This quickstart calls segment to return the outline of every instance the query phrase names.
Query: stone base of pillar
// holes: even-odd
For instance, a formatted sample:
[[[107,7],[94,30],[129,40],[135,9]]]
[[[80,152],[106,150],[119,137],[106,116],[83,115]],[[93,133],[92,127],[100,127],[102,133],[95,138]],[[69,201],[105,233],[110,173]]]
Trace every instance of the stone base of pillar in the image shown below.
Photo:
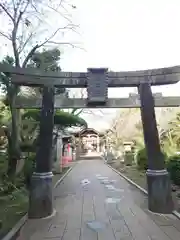
[[[32,219],[43,218],[49,216],[53,213],[53,206],[52,187],[52,179],[53,175],[52,172],[42,173],[38,173],[34,172],[31,181],[30,193],[29,200],[29,206],[28,217]]]
[[[167,214],[172,213],[173,209],[173,203],[171,193],[171,188],[169,175],[166,169],[163,170],[147,170],[147,175],[148,195],[148,202],[149,210],[153,212],[158,213]]]

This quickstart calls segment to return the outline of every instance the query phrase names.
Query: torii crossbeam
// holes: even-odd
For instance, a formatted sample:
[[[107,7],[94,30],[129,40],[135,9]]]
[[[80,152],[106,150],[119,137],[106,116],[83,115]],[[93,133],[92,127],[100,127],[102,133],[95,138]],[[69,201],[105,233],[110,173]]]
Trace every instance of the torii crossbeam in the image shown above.
[[[104,105],[96,105],[90,107],[92,108],[140,108],[141,106],[140,100],[138,96],[136,97],[132,96],[134,97],[129,96],[128,98],[108,98],[106,104]],[[59,96],[55,96],[54,107],[55,109],[59,109],[80,108],[88,108],[87,101],[87,99],[77,98],[66,98]],[[42,98],[35,98],[17,97],[15,107],[21,109],[41,109],[42,107]],[[176,96],[162,97],[164,96],[158,96],[154,96],[155,107],[179,107],[180,105],[180,97]]]
[[[6,64],[0,64],[0,72],[7,72],[12,74],[12,79],[13,83],[21,85],[33,86],[52,85],[60,87],[73,88],[82,88],[87,87],[88,83],[89,72],[45,72],[41,70],[37,69],[29,69],[15,68],[10,66]],[[154,69],[148,70],[135,71],[117,72],[107,72],[108,69],[100,68],[101,72],[106,72],[106,76],[108,80],[108,87],[135,87],[144,82],[148,82],[152,85],[161,85],[177,83],[180,79],[180,66],[174,66],[174,67]],[[95,70],[90,68],[89,70]]]

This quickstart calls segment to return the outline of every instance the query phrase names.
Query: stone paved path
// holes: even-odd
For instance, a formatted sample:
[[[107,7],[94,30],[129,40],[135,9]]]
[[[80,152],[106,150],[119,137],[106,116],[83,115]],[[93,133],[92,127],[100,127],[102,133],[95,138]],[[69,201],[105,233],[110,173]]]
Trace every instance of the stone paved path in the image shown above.
[[[150,213],[147,209],[147,198],[135,188],[130,185],[100,160],[93,161],[83,161],[79,162],[64,180],[57,188],[55,194],[55,206],[57,213],[53,218],[44,220],[28,221],[22,230],[18,240],[40,240],[44,239],[48,240],[135,240],[180,240],[180,221],[172,215],[166,215],[166,216]],[[111,190],[104,184],[97,178],[96,174],[100,174],[103,176],[107,176],[109,180],[117,180],[112,185],[117,189]],[[88,221],[98,221],[101,227],[97,232],[93,230],[87,225]],[[91,183],[82,188],[81,180],[88,179]],[[113,203],[107,203],[107,198],[110,202],[116,198],[119,202]]]

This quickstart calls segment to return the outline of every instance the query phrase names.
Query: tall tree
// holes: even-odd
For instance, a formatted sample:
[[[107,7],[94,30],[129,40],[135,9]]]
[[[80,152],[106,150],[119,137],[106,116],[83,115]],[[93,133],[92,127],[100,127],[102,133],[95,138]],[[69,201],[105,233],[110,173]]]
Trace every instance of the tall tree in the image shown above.
[[[59,1],[43,0],[2,0],[0,4],[0,21],[4,22],[3,28],[0,31],[0,36],[5,39],[4,43],[12,49],[13,57],[11,58],[7,57],[4,62],[19,67],[26,67],[30,60],[37,50],[44,46],[51,46],[54,44],[68,44],[72,45],[72,43],[61,42],[57,41],[65,33],[70,30],[76,31],[77,26],[73,24],[67,8],[75,9],[75,6],[70,4],[63,0]],[[13,175],[15,171],[15,167],[20,156],[19,144],[20,132],[20,112],[15,107],[15,99],[21,88],[11,83],[11,76],[8,74],[1,74],[1,78],[6,88],[9,103],[12,116],[11,141],[9,155],[9,175]],[[55,19],[56,23],[52,20]],[[60,23],[64,23],[61,26]],[[61,18],[61,20],[56,20]]]
[[[28,64],[28,68],[29,67],[40,69],[44,71],[50,71],[57,72],[61,71],[61,68],[59,64],[60,60],[61,53],[59,49],[58,48],[46,49],[45,48],[41,51],[35,52],[31,59],[30,60],[30,64]],[[64,88],[55,88],[55,93],[56,95],[63,94],[64,96],[68,96],[68,90]],[[40,94],[42,93],[42,89],[40,88],[36,88],[37,92],[36,90],[37,95],[39,92]]]
[[[177,112],[176,116],[169,121],[168,126],[167,125],[166,129],[162,129],[160,137],[161,142],[164,149],[169,155],[174,154],[174,152],[176,152],[180,150],[180,112]]]

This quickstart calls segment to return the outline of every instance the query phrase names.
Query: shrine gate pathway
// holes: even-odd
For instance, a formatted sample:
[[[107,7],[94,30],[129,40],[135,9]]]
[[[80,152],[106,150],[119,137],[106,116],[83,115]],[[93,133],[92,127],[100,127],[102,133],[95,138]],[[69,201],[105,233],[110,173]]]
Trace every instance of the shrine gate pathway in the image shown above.
[[[147,207],[147,197],[129,184],[100,160],[78,161],[77,164],[60,185],[55,189],[55,206],[57,213],[53,218],[44,220],[28,220],[17,239],[20,240],[39,240],[43,239],[50,240],[116,240],[114,239],[123,240],[180,240],[180,221],[174,215],[159,215],[148,212]],[[96,174],[101,174],[102,176],[106,176],[111,180],[117,180],[112,184],[120,191],[114,191],[110,190],[97,178]],[[101,223],[101,228],[96,232],[87,225],[87,222],[95,220]],[[106,203],[107,198],[117,198],[121,200],[117,203]],[[82,179],[87,179],[91,182],[83,188],[81,182]]]

